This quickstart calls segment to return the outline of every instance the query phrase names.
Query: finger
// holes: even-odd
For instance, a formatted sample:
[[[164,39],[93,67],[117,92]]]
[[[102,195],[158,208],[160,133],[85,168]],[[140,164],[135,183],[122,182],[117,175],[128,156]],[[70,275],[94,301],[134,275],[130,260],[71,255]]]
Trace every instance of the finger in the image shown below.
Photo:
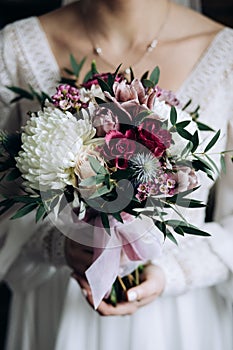
[[[148,301],[152,295],[153,299],[155,297],[159,295],[160,295],[164,288],[165,282],[163,271],[159,268],[155,266],[151,265],[146,267],[143,275],[143,279],[144,281],[139,285],[128,290],[127,293],[127,298],[129,302],[139,301],[143,299],[148,299]]]
[[[127,315],[131,315],[136,312],[139,306],[137,303],[122,302],[117,304],[117,306],[112,306],[112,305],[107,303],[104,301],[102,301],[99,306],[97,310],[98,313],[102,316],[116,316],[123,315],[121,316]]]

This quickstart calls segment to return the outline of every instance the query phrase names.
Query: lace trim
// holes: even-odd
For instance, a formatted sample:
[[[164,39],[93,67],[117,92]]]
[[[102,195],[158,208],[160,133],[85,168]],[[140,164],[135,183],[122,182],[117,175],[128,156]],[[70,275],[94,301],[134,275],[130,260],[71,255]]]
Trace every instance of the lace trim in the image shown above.
[[[232,50],[233,44],[233,29],[225,27],[217,34],[209,46],[202,55],[199,59],[195,66],[180,88],[177,92],[177,96],[178,96],[184,100],[189,100],[190,98],[199,100],[202,95],[202,91],[206,90],[207,86],[211,87],[220,85],[220,79],[224,79],[228,78],[233,68]]]
[[[60,77],[58,65],[48,43],[45,33],[40,25],[38,18],[34,17],[29,17],[29,18],[15,22],[13,25],[14,34],[16,42],[17,54],[20,64],[23,70],[22,74],[24,81],[30,81],[30,84],[35,88],[46,91],[48,93],[53,93],[56,85],[58,82]],[[36,46],[35,43],[39,43]]]

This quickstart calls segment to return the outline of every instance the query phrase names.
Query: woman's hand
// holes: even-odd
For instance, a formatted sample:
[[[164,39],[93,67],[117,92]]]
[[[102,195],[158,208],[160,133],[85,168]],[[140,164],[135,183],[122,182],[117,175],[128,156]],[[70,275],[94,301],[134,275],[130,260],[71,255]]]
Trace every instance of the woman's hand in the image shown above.
[[[74,271],[75,275],[80,277],[82,279],[86,278],[85,277],[85,272],[92,263],[93,261],[93,248],[79,243],[66,237],[65,246],[65,254],[67,263]]]
[[[124,315],[130,315],[134,313],[141,307],[151,302],[157,298],[163,291],[165,286],[165,276],[163,271],[160,267],[150,264],[145,267],[143,272],[141,276],[141,284],[128,290],[127,295],[128,301],[118,303],[116,307],[104,301],[101,302],[97,310],[98,313],[103,316]],[[86,297],[89,303],[93,308],[93,301],[90,287],[87,282],[85,278],[79,275],[73,274],[73,276],[77,281],[82,289],[84,294]]]

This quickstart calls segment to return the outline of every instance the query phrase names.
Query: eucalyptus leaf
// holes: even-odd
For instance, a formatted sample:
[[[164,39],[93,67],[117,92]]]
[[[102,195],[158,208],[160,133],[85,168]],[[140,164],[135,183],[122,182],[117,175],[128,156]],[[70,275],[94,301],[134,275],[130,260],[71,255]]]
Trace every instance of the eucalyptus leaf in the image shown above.
[[[192,102],[191,98],[184,106],[182,109],[182,111],[186,110],[188,106],[192,103]]]
[[[31,100],[33,100],[33,95],[29,92],[26,90],[19,87],[13,86],[6,86],[8,89],[17,94],[20,95],[21,98],[25,98]]]
[[[20,177],[21,175],[21,174],[18,168],[13,169],[6,177],[6,180],[9,181],[13,181]]]
[[[36,213],[36,222],[37,222],[43,217],[46,212],[46,210],[43,204],[39,205],[39,206]]]
[[[214,131],[214,129],[213,129],[209,126],[198,121],[196,121],[197,126],[200,131]]]
[[[175,107],[173,106],[172,105],[170,112],[170,121],[173,126],[175,126],[177,121],[177,112]],[[181,130],[183,129],[182,127]]]
[[[113,96],[113,92],[111,87],[102,79],[98,77],[97,78],[98,82],[100,87],[103,92],[107,91],[108,92]]]
[[[103,226],[108,234],[111,235],[110,228],[109,219],[107,214],[103,212],[100,213],[101,219]]]
[[[90,165],[93,170],[97,174],[108,174],[108,171],[104,168],[106,167],[102,166],[100,162],[95,158],[91,156],[88,156],[88,159],[90,163]]]
[[[144,79],[142,82],[144,86],[145,87],[149,88],[153,88],[154,87],[154,83],[150,80],[148,79]]]
[[[151,74],[150,75],[149,80],[153,82],[154,86],[157,85],[160,77],[160,70],[158,66],[156,66],[153,70]]]
[[[204,152],[207,152],[214,146],[218,139],[220,135],[220,131],[221,132],[219,129],[211,140],[207,145],[205,148]]]
[[[187,121],[181,121],[183,122],[176,123],[176,128],[178,128],[182,129],[189,125],[191,121],[189,120],[185,120]]]
[[[220,160],[221,168],[224,174],[226,174],[226,167],[225,156],[222,154],[221,153]]]
[[[14,219],[20,218],[26,215],[36,209],[38,205],[37,203],[30,203],[32,204],[27,204],[21,208],[17,210],[17,212],[11,217],[12,221]]]
[[[192,138],[191,143],[192,141],[193,146],[191,150],[191,153],[194,153],[198,147],[199,145],[199,138],[198,131],[195,131]]]

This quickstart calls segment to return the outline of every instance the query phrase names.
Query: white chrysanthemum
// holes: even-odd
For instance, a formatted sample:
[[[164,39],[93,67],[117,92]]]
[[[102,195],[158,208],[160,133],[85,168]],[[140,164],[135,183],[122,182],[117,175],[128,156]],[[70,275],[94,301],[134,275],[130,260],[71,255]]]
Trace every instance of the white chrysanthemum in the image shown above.
[[[72,182],[77,155],[84,144],[94,137],[95,131],[88,118],[77,120],[71,113],[62,111],[54,107],[49,106],[42,111],[38,111],[38,116],[33,115],[27,123],[23,130],[22,137],[22,150],[16,160],[17,166],[23,175],[23,177],[26,181],[25,185],[30,188],[43,191],[51,189],[62,189],[67,185],[71,185]]]

